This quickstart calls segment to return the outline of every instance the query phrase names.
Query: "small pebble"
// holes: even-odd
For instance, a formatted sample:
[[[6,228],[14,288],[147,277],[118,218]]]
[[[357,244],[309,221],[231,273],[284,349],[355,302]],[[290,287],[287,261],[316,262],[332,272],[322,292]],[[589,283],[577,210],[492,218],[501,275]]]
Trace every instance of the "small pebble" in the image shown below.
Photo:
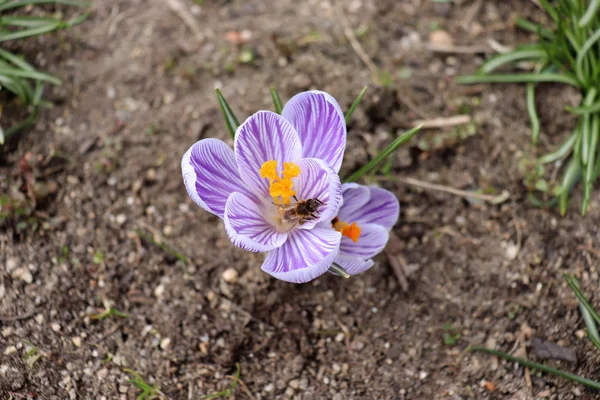
[[[77,336],[72,338],[72,341],[75,346],[79,348],[81,345],[82,340],[81,339],[81,338]]]
[[[233,268],[227,268],[223,273],[222,278],[223,276],[223,279],[226,283],[233,284],[237,283],[239,275],[237,271]]]
[[[436,30],[432,32],[431,32],[429,36],[429,42],[435,45],[446,46],[452,46],[453,44],[453,39],[451,35],[447,32],[443,30]]]
[[[300,381],[296,379],[292,379],[288,384],[288,386],[296,390],[299,389],[300,385]]]
[[[35,319],[36,323],[40,325],[44,322],[44,316],[43,314],[39,314],[37,315],[36,315],[34,319]]]
[[[160,297],[164,294],[165,290],[165,289],[164,285],[160,284],[155,288],[154,293],[156,297]]]
[[[11,273],[12,278],[16,279],[20,279],[26,282],[27,283],[32,283],[33,279],[32,275],[29,270],[25,267],[21,267],[12,271],[12,275]]]
[[[121,226],[126,222],[127,218],[125,214],[118,214],[116,218],[116,221],[119,226]]]
[[[336,343],[337,342],[341,342],[344,341],[345,337],[344,333],[338,333],[335,338]]]
[[[161,340],[160,344],[160,348],[164,350],[164,349],[168,348],[171,342],[171,339],[169,338],[165,338]]]
[[[16,352],[17,350],[15,346],[9,346],[5,349],[4,354],[7,355],[8,355]]]
[[[424,380],[426,377],[427,379],[428,373],[424,371],[420,371],[422,372],[419,372],[419,378],[420,380]]]
[[[264,388],[264,391],[269,393],[273,391],[274,389],[274,385],[271,383],[267,384]]]

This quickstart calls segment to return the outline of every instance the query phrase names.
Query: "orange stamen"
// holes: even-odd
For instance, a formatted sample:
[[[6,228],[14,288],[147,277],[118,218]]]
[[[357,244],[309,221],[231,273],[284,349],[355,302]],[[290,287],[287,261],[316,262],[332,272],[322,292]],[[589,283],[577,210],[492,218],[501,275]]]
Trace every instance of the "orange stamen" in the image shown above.
[[[343,236],[350,238],[353,242],[357,242],[361,234],[361,230],[357,223],[353,221],[352,225],[342,221],[337,221],[332,225],[336,231],[341,232]]]

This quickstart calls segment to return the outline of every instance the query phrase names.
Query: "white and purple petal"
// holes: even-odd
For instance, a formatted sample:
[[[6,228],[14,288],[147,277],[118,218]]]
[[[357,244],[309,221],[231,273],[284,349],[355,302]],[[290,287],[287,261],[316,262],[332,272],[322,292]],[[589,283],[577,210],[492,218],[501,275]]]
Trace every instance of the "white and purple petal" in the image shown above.
[[[238,192],[235,192],[230,195],[226,205],[224,221],[226,230],[232,242],[237,246],[246,250],[256,252],[262,252],[275,249],[283,245],[289,234],[276,231],[272,225],[266,221],[263,215],[265,214],[261,204],[257,203],[247,196]]]
[[[269,252],[262,266],[262,270],[279,279],[294,283],[303,283],[312,280],[326,272],[338,254],[341,234],[331,229],[317,228],[310,230],[296,229],[290,232],[288,239],[282,246]]]
[[[340,255],[344,255],[368,259],[373,257],[382,251],[385,247],[389,238],[389,233],[385,227],[377,224],[359,224],[361,232],[357,242],[352,241],[349,237],[342,237],[340,248]]]
[[[343,112],[335,99],[327,93],[319,91],[310,91],[297,94],[288,101],[282,111],[282,116],[289,120],[297,131],[303,147],[303,156],[309,158],[316,158],[324,160],[330,164],[337,174],[340,170],[346,143],[346,125]]]
[[[258,196],[269,197],[269,180],[260,176],[260,169],[265,161],[276,160],[280,173],[283,169],[285,162],[296,162],[302,158],[302,146],[296,130],[286,119],[276,113],[268,111],[259,111],[251,116],[237,128],[234,142],[235,156],[241,178],[250,191]]]
[[[353,217],[348,220],[358,222],[361,227],[364,223],[373,224],[378,224],[390,230],[398,220],[400,208],[398,200],[392,193],[384,189],[370,185],[370,197],[368,202],[360,209],[353,213]]]
[[[346,183],[342,185],[342,190],[343,204],[339,211],[338,220],[351,223],[356,221],[356,217],[369,200],[371,194],[369,187],[355,183]]]
[[[342,267],[351,275],[355,275],[363,272],[371,268],[374,264],[373,260],[370,259],[366,260],[362,258],[344,255],[340,254],[335,258],[334,262]]]
[[[246,189],[240,177],[236,163],[233,150],[222,141],[210,138],[199,141],[192,145],[184,155],[181,162],[183,179],[189,196],[202,208],[222,218],[224,217],[225,205],[230,194],[235,191],[245,193],[253,197]]]
[[[319,221],[331,221],[337,214],[340,208],[342,200],[342,193],[340,180],[338,175],[325,161],[313,158],[305,158],[298,161],[297,164],[301,172],[297,178],[294,178],[294,189],[299,200],[305,200],[317,198],[325,204],[319,208],[319,218],[312,221],[306,222],[298,228],[305,229],[312,229]]]

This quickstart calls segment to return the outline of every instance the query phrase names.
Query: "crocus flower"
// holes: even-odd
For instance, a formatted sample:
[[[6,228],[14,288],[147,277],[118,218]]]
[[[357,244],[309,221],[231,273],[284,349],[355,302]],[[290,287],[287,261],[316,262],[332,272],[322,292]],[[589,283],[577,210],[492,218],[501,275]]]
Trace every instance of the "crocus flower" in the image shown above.
[[[374,265],[372,258],[383,250],[389,238],[389,232],[397,221],[399,216],[399,203],[397,199],[390,191],[374,186],[366,186],[353,183],[342,184],[343,203],[338,214],[330,224],[343,235],[339,253],[334,262],[343,267],[351,276],[367,270]]]
[[[223,219],[228,236],[236,246],[255,252],[268,252],[261,269],[279,279],[299,283],[311,280],[326,272],[339,252],[341,233],[328,226],[321,226],[320,222],[331,221],[338,213],[342,199],[341,185],[338,175],[346,143],[346,128],[342,111],[336,101],[327,92],[303,92],[295,96],[286,104],[281,115],[267,111],[258,111],[237,128],[233,149],[218,139],[203,139],[191,146],[182,159],[183,178],[189,195],[199,206]],[[304,217],[298,217],[298,204],[307,204],[310,199],[315,210]]]

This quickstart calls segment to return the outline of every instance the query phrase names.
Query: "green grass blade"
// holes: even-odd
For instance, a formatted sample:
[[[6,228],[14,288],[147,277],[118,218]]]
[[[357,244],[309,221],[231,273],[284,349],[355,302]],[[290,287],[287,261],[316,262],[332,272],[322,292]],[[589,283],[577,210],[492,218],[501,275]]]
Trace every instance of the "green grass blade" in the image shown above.
[[[569,75],[553,73],[521,73],[517,74],[503,74],[481,75],[470,75],[458,77],[456,78],[456,82],[460,84],[496,83],[540,83],[545,82],[564,83],[579,88],[579,82]]]
[[[536,49],[529,49],[518,49],[514,51],[508,53],[496,55],[486,62],[485,62],[481,68],[481,72],[487,74],[491,73],[498,68],[504,65],[509,63],[526,59],[544,59],[548,56],[545,50],[540,48]]]
[[[600,27],[586,40],[581,49],[577,54],[575,70],[578,78],[580,82],[585,85],[589,84],[588,76],[584,72],[584,61],[588,52],[600,38]]]
[[[0,26],[4,25],[22,27],[33,28],[49,24],[50,23],[57,23],[61,21],[54,18],[44,17],[20,16],[2,16],[0,19]]]
[[[590,2],[586,11],[579,21],[579,27],[583,28],[584,27],[588,25],[598,14],[600,11],[600,0],[590,0]]]
[[[15,8],[22,7],[30,5],[51,4],[58,4],[71,6],[82,7],[89,7],[91,3],[81,1],[73,0],[18,0],[16,1],[10,2],[0,5],[0,12]]]
[[[470,351],[487,353],[488,354],[494,355],[500,358],[511,362],[515,362],[523,366],[570,380],[595,389],[600,389],[600,382],[592,380],[570,373],[553,368],[543,364],[533,362],[512,356],[506,353],[486,348],[482,346],[471,346]]]
[[[572,134],[571,134],[567,140],[556,150],[554,152],[548,153],[543,156],[537,159],[537,163],[541,164],[545,164],[549,163],[554,162],[565,157],[569,153],[573,147],[577,139],[577,130]]]
[[[91,14],[91,12],[87,12],[83,14],[66,22],[67,23],[62,23],[60,27],[65,28],[72,27],[81,23],[87,19]]]
[[[422,125],[418,125],[400,136],[391,143],[385,148],[376,155],[373,159],[351,175],[343,181],[346,182],[353,182],[358,180],[364,175],[368,173],[380,163],[393,153],[397,148],[411,139],[422,127]]]
[[[7,41],[24,38],[32,36],[35,36],[51,32],[55,30],[60,26],[60,21],[55,23],[50,23],[46,25],[35,28],[28,29],[15,32],[6,33],[4,32],[0,33],[0,42]]]
[[[38,116],[38,112],[37,107],[26,119],[12,126],[4,131],[4,139],[7,140],[9,139],[26,128],[34,125],[37,121]]]
[[[235,139],[235,133],[237,129],[240,124],[239,121],[232,110],[219,89],[216,89],[216,92],[219,104],[224,117],[227,128],[232,138]]]
[[[56,85],[60,85],[61,81],[57,78],[51,75],[45,73],[34,71],[26,71],[13,68],[0,68],[0,74],[8,76],[25,78],[37,80],[46,81],[52,83]]]
[[[565,273],[564,276],[567,282],[573,291],[578,300],[580,304],[584,306],[590,314],[592,318],[597,322],[595,323],[600,323],[600,315],[595,311],[593,307],[589,302],[579,287],[577,283],[573,277],[567,273]]]
[[[358,106],[362,100],[366,92],[368,87],[366,86],[365,85],[357,97],[351,105],[345,116],[345,120],[346,124],[348,124],[355,110]]]
[[[582,115],[594,113],[600,111],[600,101],[597,102],[592,104],[588,106],[582,105],[584,106],[576,107],[567,107],[567,110],[573,113],[580,115]]]
[[[584,322],[586,326],[586,333],[594,343],[600,343],[600,336],[597,329],[596,323],[593,316],[588,310],[583,303],[579,302],[579,306]],[[569,276],[570,280],[573,285],[577,286],[578,291],[583,295],[577,281]]]
[[[598,114],[594,114],[591,118],[589,125],[590,141],[588,157],[586,165],[586,170],[584,176],[584,194],[582,204],[582,214],[585,215],[590,204],[592,188],[594,182],[595,159],[597,146],[600,133],[600,117]]]
[[[587,161],[589,156],[590,134],[590,114],[584,114],[582,122],[582,132],[581,155],[581,159],[583,166],[587,165]],[[596,88],[591,88],[588,92],[584,100],[584,106],[588,106],[592,104],[596,95]]]
[[[539,137],[540,127],[540,123],[539,119],[535,105],[535,84],[529,83],[527,86],[527,105],[528,113],[530,118],[532,129],[532,143],[535,144],[537,143]]]
[[[568,195],[572,187],[576,182],[579,178],[581,171],[580,164],[576,157],[572,157],[567,167],[562,179],[559,197],[559,207],[560,213],[564,216],[567,210],[568,202]]]
[[[554,39],[554,33],[549,30],[544,28],[540,25],[532,22],[528,20],[521,18],[516,18],[516,25],[523,29],[534,33],[538,33],[539,35],[548,39]]]
[[[25,71],[35,71],[35,70],[31,65],[21,58],[3,49],[0,49],[0,56],[13,64],[18,67]]]
[[[555,8],[547,1],[549,0],[539,0],[539,3],[544,9],[556,24],[557,23],[559,22],[559,14]]]
[[[280,97],[279,94],[275,88],[271,88],[270,90],[272,99],[276,113],[281,114],[283,109],[283,105]]]

